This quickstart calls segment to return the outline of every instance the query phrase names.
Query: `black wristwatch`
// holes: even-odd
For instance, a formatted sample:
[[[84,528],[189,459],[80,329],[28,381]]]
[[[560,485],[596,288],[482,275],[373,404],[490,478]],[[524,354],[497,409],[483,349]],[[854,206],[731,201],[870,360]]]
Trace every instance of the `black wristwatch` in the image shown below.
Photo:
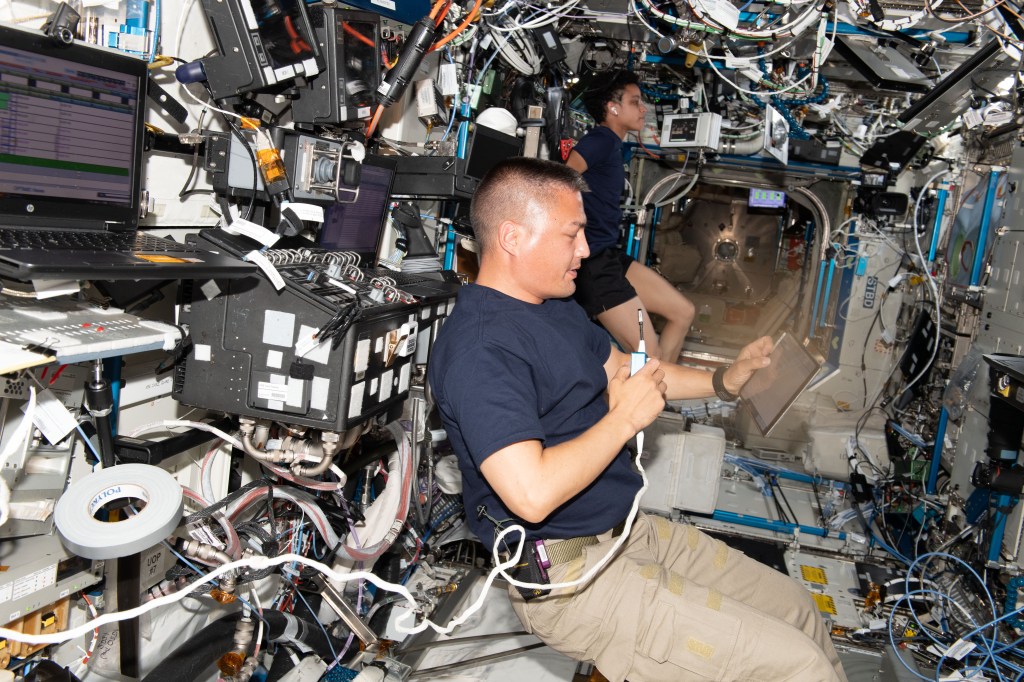
[[[724,381],[724,375],[728,368],[724,366],[720,366],[714,370],[712,377],[712,383],[715,393],[720,400],[728,402],[732,402],[737,400],[739,396],[730,392],[725,386]]]

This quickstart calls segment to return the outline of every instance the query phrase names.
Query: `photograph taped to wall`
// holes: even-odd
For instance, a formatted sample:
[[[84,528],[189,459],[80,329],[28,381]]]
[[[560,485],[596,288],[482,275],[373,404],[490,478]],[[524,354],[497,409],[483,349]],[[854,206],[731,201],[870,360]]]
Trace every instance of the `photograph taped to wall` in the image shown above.
[[[762,435],[768,435],[793,403],[820,370],[820,362],[791,335],[784,333],[776,343],[770,356],[772,362],[768,367],[758,370],[741,389],[740,396]]]

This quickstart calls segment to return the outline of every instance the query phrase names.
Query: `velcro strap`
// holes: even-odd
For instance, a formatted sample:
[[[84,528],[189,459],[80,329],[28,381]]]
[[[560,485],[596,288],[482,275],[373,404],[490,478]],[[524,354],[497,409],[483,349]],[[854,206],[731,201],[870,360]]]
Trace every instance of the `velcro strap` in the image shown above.
[[[548,556],[549,566],[554,566],[570,562],[580,557],[586,547],[597,544],[603,540],[597,536],[590,535],[560,540],[545,541],[544,546]],[[611,530],[611,538],[616,538],[622,534],[625,526],[625,519]]]
[[[550,565],[554,566],[570,562],[582,556],[584,548],[599,543],[597,536],[581,536],[550,543],[545,543],[545,548],[547,552]]]

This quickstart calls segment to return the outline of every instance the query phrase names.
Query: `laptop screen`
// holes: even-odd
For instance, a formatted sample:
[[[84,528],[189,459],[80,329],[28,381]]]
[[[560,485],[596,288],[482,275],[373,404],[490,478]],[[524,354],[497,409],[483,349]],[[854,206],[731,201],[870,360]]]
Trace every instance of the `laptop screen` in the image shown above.
[[[64,47],[41,33],[0,26],[0,219],[11,224],[47,224],[59,219],[52,227],[76,227],[92,223],[134,228],[138,221],[146,67],[142,59],[79,43]]]
[[[374,265],[387,217],[394,172],[393,163],[387,160],[368,157],[362,164],[358,195],[345,191],[340,193],[342,200],[326,209],[319,237],[319,247],[333,251],[347,251],[359,254],[363,267],[370,267]]]

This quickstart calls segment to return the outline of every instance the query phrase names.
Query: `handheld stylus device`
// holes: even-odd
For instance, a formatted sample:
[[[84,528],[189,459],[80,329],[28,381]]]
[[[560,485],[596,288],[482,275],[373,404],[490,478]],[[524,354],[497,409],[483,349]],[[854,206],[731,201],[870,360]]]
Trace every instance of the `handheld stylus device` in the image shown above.
[[[643,367],[647,360],[645,349],[644,333],[643,314],[642,309],[638,309],[639,339],[637,350],[631,354],[631,359],[630,370],[631,376],[637,373]]]

